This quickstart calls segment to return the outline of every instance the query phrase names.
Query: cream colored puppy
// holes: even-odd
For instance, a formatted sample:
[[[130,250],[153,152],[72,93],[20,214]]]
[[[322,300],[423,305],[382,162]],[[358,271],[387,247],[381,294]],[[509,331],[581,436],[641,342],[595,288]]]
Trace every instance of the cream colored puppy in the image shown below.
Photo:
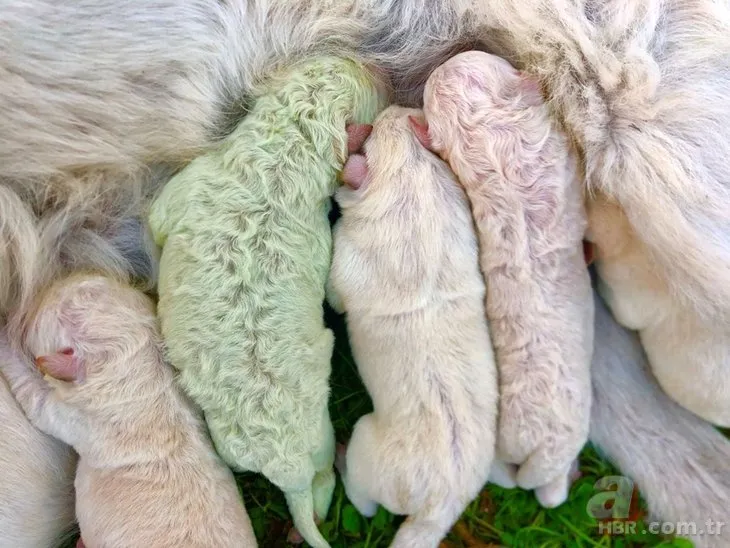
[[[80,456],[76,480],[76,512],[83,540],[88,548],[184,547],[189,548],[256,547],[256,541],[232,474],[215,453],[200,416],[174,385],[172,369],[163,361],[159,331],[152,301],[136,290],[100,276],[78,275],[57,283],[43,296],[25,334],[25,345],[46,377],[21,363],[1,364],[16,396],[32,423],[39,429],[73,446]]]
[[[486,309],[500,375],[500,418],[497,457],[516,466],[516,482],[522,488],[535,489],[538,500],[548,508],[562,503],[567,497],[572,464],[588,438],[591,396],[590,367],[593,345],[593,302],[589,276],[584,261],[582,241],[587,223],[576,163],[566,139],[553,122],[536,84],[499,57],[474,50],[455,56],[434,71],[427,82],[424,97],[424,112],[428,126],[415,118],[411,121],[422,143],[448,161],[464,187],[471,204],[479,239],[481,268],[487,286]]]
[[[73,505],[74,498],[73,483],[77,458],[71,448],[41,432],[32,426],[15,400],[4,378],[0,373],[0,548],[28,548],[49,547],[57,545],[64,533],[70,532],[75,520]],[[0,368],[21,364],[21,357],[11,350],[4,332],[0,332]]]
[[[590,225],[588,237],[595,246],[596,267],[600,277],[598,288],[619,323],[628,328],[638,331],[654,375],[662,388],[675,401],[697,415],[719,426],[730,427],[730,316],[718,312],[701,314],[686,296],[673,294],[658,267],[652,263],[649,252],[637,238],[621,208],[601,194],[596,192],[588,207]]]
[[[336,310],[345,311],[354,359],[374,404],[374,412],[358,419],[341,470],[348,497],[363,515],[373,516],[379,503],[392,513],[408,515],[391,546],[402,548],[436,548],[468,503],[478,494],[488,477],[494,453],[497,406],[496,370],[483,305],[485,286],[478,268],[477,244],[466,198],[446,164],[420,146],[408,123],[408,115],[420,115],[420,111],[392,106],[379,116],[361,154],[351,155],[342,173],[346,185],[335,195],[343,213],[334,230],[334,255],[327,297]]]

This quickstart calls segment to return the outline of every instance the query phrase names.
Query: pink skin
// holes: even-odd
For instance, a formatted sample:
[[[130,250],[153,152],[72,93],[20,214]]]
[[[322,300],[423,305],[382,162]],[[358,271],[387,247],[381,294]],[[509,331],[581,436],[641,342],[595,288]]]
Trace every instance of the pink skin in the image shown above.
[[[423,119],[419,117],[409,116],[409,122],[413,130],[415,135],[424,148],[430,151],[433,151],[432,143],[429,131],[428,123]]]
[[[361,154],[356,154],[362,147],[364,143],[372,131],[372,125],[366,124],[352,124],[347,126],[346,130],[348,135],[348,152],[349,156],[341,175],[341,180],[350,187],[354,189],[359,189],[363,184],[367,174],[367,165],[365,156]]]
[[[74,350],[70,348],[64,348],[54,354],[46,356],[39,356],[35,358],[35,364],[44,375],[48,375],[62,381],[70,382],[82,380],[83,374],[83,368],[80,359],[74,354]]]
[[[343,169],[341,176],[342,181],[354,190],[361,188],[364,183],[367,176],[367,161],[365,156],[361,154],[352,154],[348,159]]]
[[[360,150],[366,140],[372,131],[373,126],[369,124],[350,124],[345,128],[348,136],[348,153],[351,154]]]
[[[79,538],[76,545],[76,548],[86,548],[84,543],[82,539],[80,538]]]

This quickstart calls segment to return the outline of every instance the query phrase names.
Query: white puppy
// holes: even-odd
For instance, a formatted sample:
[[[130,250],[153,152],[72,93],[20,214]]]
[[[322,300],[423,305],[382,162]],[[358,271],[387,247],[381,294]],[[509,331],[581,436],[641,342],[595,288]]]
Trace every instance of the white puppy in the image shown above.
[[[595,349],[592,367],[592,379],[594,391],[590,436],[591,442],[626,475],[633,479],[647,502],[651,520],[674,523],[694,523],[697,534],[688,533],[697,548],[725,548],[730,545],[730,525],[727,518],[730,505],[730,441],[710,425],[671,401],[662,391],[651,376],[638,337],[617,324],[604,304],[596,298]],[[714,523],[708,527],[708,520]]]
[[[26,331],[25,344],[46,377],[22,363],[1,364],[16,396],[34,426],[72,445],[80,455],[76,479],[76,512],[84,543],[89,548],[117,548],[146,546],[204,548],[221,547],[256,547],[256,541],[232,474],[215,453],[200,416],[175,386],[172,369],[163,362],[159,331],[152,301],[134,289],[100,276],[79,275],[57,283],[40,300],[35,316]]]
[[[44,434],[32,426],[15,400],[4,378],[0,374],[0,478],[0,548],[33,548],[54,546],[72,528],[75,518],[73,507],[74,495],[73,491],[76,457],[70,447]],[[4,333],[0,333],[0,368],[11,367],[22,364],[20,356],[11,350]]]
[[[478,494],[487,479],[494,452],[497,405],[496,371],[483,304],[485,289],[479,270],[477,245],[467,200],[447,165],[421,147],[408,124],[408,115],[420,115],[420,111],[391,106],[376,121],[362,154],[351,155],[342,174],[347,185],[335,195],[343,213],[334,230],[334,256],[329,287],[329,300],[335,309],[346,312],[350,340],[359,371],[373,401],[375,412],[359,418],[348,446],[342,476],[348,497],[363,515],[374,515],[378,502],[392,513],[410,515],[398,531],[392,546],[402,548],[436,548],[468,503]]]
[[[593,340],[593,306],[589,275],[585,266],[582,242],[587,223],[583,202],[581,180],[566,138],[552,120],[537,85],[500,58],[477,50],[457,55],[435,70],[427,82],[424,97],[424,112],[427,125],[415,118],[411,121],[421,142],[448,162],[464,187],[471,204],[479,239],[481,268],[487,286],[486,307],[500,378],[500,412],[497,457],[515,466],[518,486],[535,490],[539,502],[548,508],[560,504],[567,498],[571,468],[588,437],[591,395],[590,368]]]
[[[596,267],[600,277],[599,290],[619,322],[627,327],[638,331],[654,375],[667,394],[678,403],[699,416],[720,426],[730,427],[730,316],[719,311],[702,313],[683,295],[674,295],[656,266],[651,261],[650,253],[636,236],[621,208],[597,192],[588,207],[590,224],[589,237],[595,247]]]

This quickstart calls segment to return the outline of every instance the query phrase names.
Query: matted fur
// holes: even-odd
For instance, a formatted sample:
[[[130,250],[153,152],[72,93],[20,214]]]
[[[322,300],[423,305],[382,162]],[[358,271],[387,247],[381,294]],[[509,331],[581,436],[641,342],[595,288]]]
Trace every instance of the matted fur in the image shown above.
[[[661,387],[676,402],[703,418],[720,426],[730,427],[730,314],[712,313],[701,314],[684,300],[673,299],[666,282],[648,258],[645,248],[636,236],[621,208],[604,197],[596,196],[589,205],[590,238],[596,249],[595,265],[600,278],[599,291],[621,324],[638,332],[652,370]]]
[[[349,59],[317,56],[280,73],[257,100],[248,116],[217,150],[200,157],[169,182],[151,207],[150,222],[155,241],[163,247],[160,263],[159,312],[171,363],[180,370],[180,384],[203,409],[218,451],[233,469],[261,472],[284,492],[296,526],[308,542],[316,547],[329,546],[314,525],[313,512],[324,519],[334,490],[334,436],[327,406],[333,333],[324,326],[322,304],[331,257],[332,239],[328,217],[330,198],[338,186],[336,175],[344,163],[347,146],[346,122],[371,122],[386,99],[376,79],[360,64]]]
[[[69,533],[75,522],[73,482],[77,457],[70,447],[41,432],[31,425],[12,394],[4,376],[0,373],[0,469],[3,477],[0,483],[0,548],[34,548],[56,546],[64,534]],[[7,363],[22,364],[22,358],[11,349],[5,334],[0,332],[0,370],[12,365],[1,365]]]
[[[467,200],[447,165],[420,146],[408,125],[408,117],[421,111],[392,106],[380,115],[364,148],[368,172],[358,191],[343,187],[336,195],[343,215],[334,228],[335,249],[327,296],[334,308],[346,314],[348,331],[355,361],[373,402],[374,412],[358,419],[346,455],[342,479],[349,499],[362,514],[372,517],[379,503],[392,513],[409,515],[391,545],[398,548],[435,548],[487,480],[494,452],[498,392],[495,367],[483,305],[485,286],[478,269],[478,249]]]
[[[256,540],[233,475],[214,451],[200,414],[175,386],[172,368],[163,361],[161,338],[152,301],[138,291],[100,275],[77,275],[54,284],[39,300],[24,342],[30,356],[54,356],[63,349],[71,349],[78,368],[75,376],[64,381],[40,373],[23,362],[0,363],[20,404],[35,427],[73,446],[80,456],[75,480],[77,517],[85,545],[91,548],[115,548],[147,546],[172,547],[256,547]]]
[[[691,538],[697,548],[724,548],[730,545],[730,525],[727,520],[730,503],[730,475],[727,470],[730,459],[730,441],[710,425],[671,401],[662,391],[650,374],[647,361],[637,335],[618,325],[601,299],[596,297],[595,348],[592,366],[594,398],[592,409],[590,441],[627,476],[635,481],[647,503],[650,514],[647,521],[678,523],[694,523],[698,531],[707,529],[707,520],[725,523],[718,534],[697,535]]]
[[[535,84],[515,71],[505,59],[477,51],[458,54],[434,71],[427,82],[424,97],[424,112],[429,132],[421,139],[448,162],[458,177],[470,201],[479,240],[481,269],[486,281],[486,307],[500,378],[500,411],[497,456],[504,462],[517,465],[516,482],[525,489],[535,489],[540,502],[548,507],[562,503],[568,494],[570,466],[587,440],[591,397],[590,372],[593,338],[593,308],[590,280],[584,261],[582,241],[587,223],[583,206],[582,187],[567,140],[554,124]]]

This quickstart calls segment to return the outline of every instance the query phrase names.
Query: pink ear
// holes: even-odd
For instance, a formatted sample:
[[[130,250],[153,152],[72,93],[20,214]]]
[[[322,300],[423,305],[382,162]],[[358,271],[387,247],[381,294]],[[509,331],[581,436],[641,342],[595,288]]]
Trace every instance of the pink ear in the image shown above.
[[[432,150],[432,142],[429,133],[428,123],[422,118],[410,115],[408,116],[409,122],[419,142],[428,150]]]
[[[359,154],[352,154],[346,162],[341,175],[342,181],[350,187],[357,190],[364,184],[368,172],[366,156]]]
[[[365,141],[369,136],[372,131],[373,126],[369,124],[351,124],[346,127],[346,131],[348,136],[348,153],[356,152],[361,149]]]
[[[74,353],[73,349],[69,348],[65,348],[51,355],[35,357],[35,362],[37,366],[42,373],[63,381],[69,382],[74,381],[81,380],[83,372],[80,359]]]

